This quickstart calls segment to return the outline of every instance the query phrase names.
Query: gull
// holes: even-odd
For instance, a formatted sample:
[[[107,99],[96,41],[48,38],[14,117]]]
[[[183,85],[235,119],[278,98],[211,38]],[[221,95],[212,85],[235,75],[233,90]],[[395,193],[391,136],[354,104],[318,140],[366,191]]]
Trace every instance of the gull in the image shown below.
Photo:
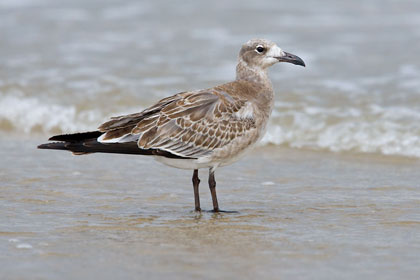
[[[165,165],[178,168],[193,170],[192,178],[196,211],[201,211],[199,193],[199,184],[198,169],[209,168],[208,182],[212,198],[214,212],[220,211],[217,199],[215,173],[216,168],[228,165],[236,161],[254,146],[263,136],[274,105],[274,91],[267,72],[269,67],[279,62],[285,62],[305,66],[304,61],[297,56],[284,51],[271,41],[263,39],[253,39],[242,45],[239,54],[235,81],[216,86],[208,89],[181,92],[161,100],[152,106],[138,113],[114,117],[99,126],[97,131],[52,136],[49,140],[55,142],[38,145],[39,149],[48,149],[67,150],[76,155],[95,153],[109,153],[149,155]]]

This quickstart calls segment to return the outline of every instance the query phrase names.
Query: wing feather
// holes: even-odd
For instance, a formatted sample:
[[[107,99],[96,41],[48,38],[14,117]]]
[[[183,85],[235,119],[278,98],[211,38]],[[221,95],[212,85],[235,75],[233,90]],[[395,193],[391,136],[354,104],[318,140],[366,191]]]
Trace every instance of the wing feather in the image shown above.
[[[161,100],[156,104],[142,112],[113,118],[100,126],[99,130],[106,133],[99,140],[110,141],[137,141],[138,146],[143,149],[154,149],[166,151],[178,156],[195,158],[208,155],[215,149],[220,148],[228,144],[236,138],[241,137],[257,127],[252,117],[241,118],[237,112],[246,107],[247,101],[232,97],[228,93],[213,89],[193,92],[184,92]]]

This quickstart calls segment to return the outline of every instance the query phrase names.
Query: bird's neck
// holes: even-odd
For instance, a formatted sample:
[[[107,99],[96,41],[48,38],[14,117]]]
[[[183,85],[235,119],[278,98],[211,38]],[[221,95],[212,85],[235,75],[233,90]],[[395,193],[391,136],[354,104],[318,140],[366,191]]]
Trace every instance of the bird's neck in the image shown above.
[[[253,67],[249,65],[241,59],[240,59],[238,64],[236,68],[236,80],[245,80],[254,83],[262,85],[267,87],[272,88],[272,85],[270,80],[268,76],[267,70],[257,66]]]
[[[274,93],[273,89],[272,84],[268,76],[267,69],[263,69],[259,67],[251,67],[246,63],[244,61],[240,60],[237,66],[236,71],[236,81],[246,81],[254,84],[254,87],[258,89],[258,93],[255,97],[254,101],[256,105],[260,108],[265,108],[261,110],[263,125],[264,128],[274,106]]]

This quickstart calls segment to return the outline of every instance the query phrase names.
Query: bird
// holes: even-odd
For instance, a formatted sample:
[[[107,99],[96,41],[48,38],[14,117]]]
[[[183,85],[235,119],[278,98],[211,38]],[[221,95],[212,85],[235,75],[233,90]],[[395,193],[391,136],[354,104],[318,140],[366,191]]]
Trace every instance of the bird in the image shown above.
[[[195,211],[201,211],[199,192],[199,183],[198,170],[204,168],[209,170],[208,182],[213,204],[213,212],[220,212],[216,191],[215,169],[234,163],[254,147],[265,133],[267,124],[274,105],[274,90],[268,75],[268,68],[276,63],[285,62],[305,67],[305,63],[300,57],[284,51],[273,42],[265,39],[252,39],[242,45],[239,53],[235,80],[207,89],[181,92],[162,99],[141,112],[114,117],[104,123],[95,131],[51,136],[47,141],[55,141],[39,145],[39,149],[69,150],[76,155],[96,153],[110,153],[144,155],[152,156],[158,161],[170,167],[193,170],[192,180],[194,195]]]

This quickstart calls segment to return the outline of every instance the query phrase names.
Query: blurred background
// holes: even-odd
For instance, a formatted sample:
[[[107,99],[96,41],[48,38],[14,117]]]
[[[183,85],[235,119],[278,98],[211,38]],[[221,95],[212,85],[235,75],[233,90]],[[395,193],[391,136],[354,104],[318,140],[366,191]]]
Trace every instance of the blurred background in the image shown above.
[[[90,0],[0,0],[0,253],[0,279],[350,279],[419,279],[420,225],[420,55],[420,0],[301,1],[281,0],[186,1]],[[190,171],[167,168],[151,162],[150,158],[101,154],[73,157],[68,153],[37,150],[36,146],[53,134],[92,130],[112,116],[140,111],[160,99],[182,91],[211,87],[234,79],[237,56],[241,45],[252,38],[265,38],[274,41],[283,49],[304,59],[306,68],[288,64],[277,64],[269,70],[276,94],[276,106],[262,145],[241,162],[216,171],[219,202],[223,210],[235,210],[239,213],[194,213]],[[200,170],[202,209],[211,209],[211,199],[207,187],[207,170]]]
[[[4,136],[39,135],[95,129],[102,122],[114,115],[137,112],[161,98],[182,91],[210,87],[234,79],[237,54],[242,44],[253,37],[271,39],[285,50],[300,56],[307,64],[306,68],[289,65],[278,65],[269,70],[276,93],[276,108],[263,144],[271,143],[293,147],[338,151],[363,152],[420,157],[420,5],[418,1],[397,0],[337,1],[330,0],[290,1],[267,0],[263,1],[157,1],[119,0],[113,1],[91,0],[0,0],[0,133]]]

